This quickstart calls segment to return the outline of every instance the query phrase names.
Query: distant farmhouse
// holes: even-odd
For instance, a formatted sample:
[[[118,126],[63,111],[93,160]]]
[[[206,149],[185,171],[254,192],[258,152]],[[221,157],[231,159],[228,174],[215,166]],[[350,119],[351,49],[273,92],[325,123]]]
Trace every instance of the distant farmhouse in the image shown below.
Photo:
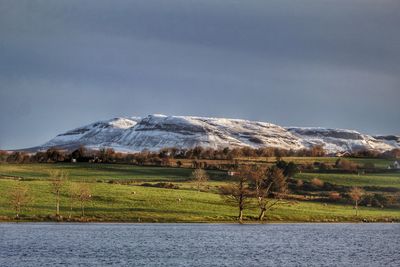
[[[351,153],[347,151],[343,151],[345,152],[338,152],[334,155],[337,157],[347,157],[351,156]]]
[[[393,164],[388,166],[388,169],[393,169],[400,170],[400,163],[397,161],[396,160]]]

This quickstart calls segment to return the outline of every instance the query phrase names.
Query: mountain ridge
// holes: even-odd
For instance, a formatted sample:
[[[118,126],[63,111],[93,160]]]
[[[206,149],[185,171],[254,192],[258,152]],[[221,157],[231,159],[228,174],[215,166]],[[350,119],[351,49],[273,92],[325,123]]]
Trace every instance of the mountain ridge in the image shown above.
[[[26,149],[30,151],[42,151],[52,147],[71,150],[83,145],[92,149],[98,149],[102,147],[110,147],[117,151],[124,152],[136,152],[146,150],[155,151],[166,147],[191,148],[198,146],[217,149],[228,147],[242,147],[246,146],[254,148],[265,147],[272,147],[297,150],[311,147],[317,145],[322,145],[330,153],[361,150],[374,150],[382,152],[400,147],[400,135],[375,136],[364,134],[354,130],[324,128],[320,127],[284,127],[267,122],[253,121],[241,119],[234,119],[192,116],[168,116],[160,114],[154,114],[143,117],[119,117],[107,120],[95,122],[60,134],[42,145]]]

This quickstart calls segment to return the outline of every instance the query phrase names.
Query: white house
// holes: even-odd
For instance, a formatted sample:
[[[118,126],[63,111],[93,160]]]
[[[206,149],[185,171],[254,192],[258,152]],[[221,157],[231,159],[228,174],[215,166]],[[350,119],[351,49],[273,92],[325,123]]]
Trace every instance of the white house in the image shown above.
[[[400,163],[397,161],[396,160],[393,164],[388,167],[388,169],[396,169],[396,170],[400,169]]]
[[[344,152],[338,152],[334,155],[337,157],[347,157],[351,156],[351,153],[347,151],[342,151]]]
[[[400,163],[397,161],[395,161],[392,166],[393,166],[394,169],[400,169]]]
[[[232,171],[228,171],[228,176],[235,176],[239,174],[238,172]]]

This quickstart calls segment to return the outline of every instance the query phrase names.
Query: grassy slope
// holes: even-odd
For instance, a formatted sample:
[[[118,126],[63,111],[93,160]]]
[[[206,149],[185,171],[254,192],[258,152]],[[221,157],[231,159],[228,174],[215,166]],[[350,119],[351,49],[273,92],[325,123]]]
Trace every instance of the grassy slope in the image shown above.
[[[224,174],[220,172],[209,172],[214,181],[210,182],[211,188],[210,192],[197,192],[189,182],[191,169],[140,167],[125,165],[89,164],[39,164],[7,165],[0,165],[0,174],[7,175],[22,176],[25,180],[21,182],[29,186],[34,196],[34,201],[30,208],[23,212],[30,216],[36,215],[45,216],[54,213],[54,204],[47,179],[49,170],[56,168],[68,171],[71,183],[84,180],[93,182],[93,200],[87,211],[88,216],[107,221],[139,221],[160,221],[164,222],[181,221],[233,221],[236,214],[236,209],[225,204],[215,192],[215,186],[220,184]],[[350,221],[354,220],[354,211],[351,206],[338,205],[307,202],[300,202],[296,205],[281,207],[270,214],[269,219],[276,221],[322,221],[327,220]],[[316,176],[324,180],[340,184],[357,185],[371,185],[400,187],[400,177],[396,175],[353,176],[345,175],[343,177],[339,175],[299,174],[302,179],[310,179]],[[169,181],[180,185],[181,189],[177,190],[124,185],[94,182],[113,180],[113,179],[143,181]],[[400,220],[400,210],[366,208],[361,207],[361,218],[384,220],[386,218]],[[0,216],[14,216],[7,202],[7,192],[19,181],[0,179]],[[62,212],[65,217],[69,213],[68,200],[65,195],[62,200]],[[253,217],[257,215],[257,209],[246,209],[246,214]],[[79,216],[78,204],[74,203],[74,216]],[[178,201],[179,197],[183,201]]]
[[[49,171],[57,169],[66,171],[68,173],[71,180],[83,181],[91,182],[100,180],[104,181],[126,179],[130,180],[131,179],[138,181],[184,181],[190,179],[192,169],[178,168],[152,167],[144,167],[119,164],[95,164],[83,163],[71,164],[67,163],[65,164],[0,164],[0,174],[5,176],[9,175],[22,177],[25,179],[39,179],[44,180],[49,178]],[[213,171],[208,171],[209,175],[216,180],[221,176],[225,176],[223,172]]]
[[[350,186],[372,186],[389,187],[393,187],[400,188],[400,173],[371,174],[367,174],[361,175],[353,174],[317,173],[299,173],[294,177],[304,180],[310,180],[314,178],[317,178],[326,182],[329,182],[334,184]]]
[[[315,162],[322,162],[326,163],[335,164],[339,157],[282,157],[282,159],[288,162],[292,161],[298,164],[311,164]],[[376,168],[388,169],[386,168],[393,163],[393,160],[384,159],[362,158],[346,158],[346,160],[362,165],[366,163],[373,163]],[[276,157],[260,157],[254,158],[250,157],[250,158],[243,157],[238,159],[245,162],[267,162],[272,164],[276,162]]]
[[[185,189],[177,190],[101,183],[92,183],[93,201],[87,206],[87,216],[104,221],[119,221],[182,222],[199,222],[203,221],[216,222],[231,221],[235,220],[236,209],[225,204],[218,194]],[[281,207],[268,215],[268,219],[275,221],[354,221],[354,211],[351,206],[337,205],[329,205],[325,206],[321,203],[300,202],[289,206]],[[23,213],[29,216],[38,215],[44,216],[54,214],[54,198],[50,192],[50,187],[48,181],[23,181],[32,189],[34,202]],[[367,208],[363,207],[360,210],[360,217],[375,220],[395,219],[400,221],[400,211],[396,210]],[[13,217],[13,212],[7,204],[7,192],[19,181],[5,180],[0,180],[0,216]],[[69,212],[69,201],[67,196],[63,196],[61,213],[66,217]],[[245,215],[254,217],[258,214],[256,208],[246,210]],[[72,216],[79,216],[79,204],[75,202]]]

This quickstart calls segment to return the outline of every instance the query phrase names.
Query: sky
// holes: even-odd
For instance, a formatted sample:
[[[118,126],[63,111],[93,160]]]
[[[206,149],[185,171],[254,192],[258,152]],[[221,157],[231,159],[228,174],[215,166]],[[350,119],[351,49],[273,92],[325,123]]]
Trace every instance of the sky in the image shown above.
[[[58,134],[79,126],[120,116],[145,116],[149,114],[189,115],[237,118],[264,121],[286,126],[313,126],[354,129],[368,134],[400,134],[400,1],[377,0],[291,0],[263,1],[183,0],[107,1],[103,0],[69,1],[0,0],[0,149],[24,148],[42,144]]]

